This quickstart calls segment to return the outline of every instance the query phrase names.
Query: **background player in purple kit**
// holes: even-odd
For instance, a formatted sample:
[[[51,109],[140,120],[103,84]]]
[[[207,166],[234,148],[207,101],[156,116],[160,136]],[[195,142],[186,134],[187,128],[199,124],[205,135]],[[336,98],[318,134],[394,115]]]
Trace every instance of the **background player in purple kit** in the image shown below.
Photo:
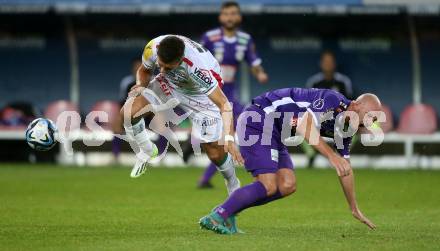
[[[233,1],[229,1],[222,4],[219,20],[221,27],[206,32],[202,37],[201,44],[211,52],[219,62],[221,66],[222,74],[224,85],[222,89],[226,96],[233,105],[234,118],[237,118],[243,109],[237,91],[236,74],[241,62],[246,61],[251,67],[251,72],[260,83],[267,83],[268,77],[261,65],[262,61],[257,55],[254,42],[250,35],[244,32],[239,29],[242,19],[240,11],[240,7],[238,3]],[[200,178],[198,186],[201,188],[208,188],[212,187],[210,180],[217,170],[215,165],[211,163]]]
[[[251,105],[247,107],[241,117],[237,129],[241,153],[245,160],[245,167],[255,178],[255,182],[234,191],[224,203],[219,206],[211,213],[200,220],[200,225],[204,228],[223,234],[238,233],[235,223],[235,215],[240,212],[250,207],[262,205],[292,194],[296,189],[296,179],[293,169],[293,164],[287,150],[284,140],[291,135],[290,130],[297,131],[325,157],[336,170],[347,201],[354,217],[372,229],[376,226],[363,215],[357,204],[354,189],[354,177],[348,160],[349,156],[351,137],[343,137],[335,152],[321,137],[337,138],[333,136],[340,130],[346,131],[350,124],[349,117],[344,117],[342,113],[346,111],[354,112],[359,116],[360,126],[370,128],[376,118],[369,111],[381,111],[381,102],[374,94],[364,94],[352,101],[335,91],[331,90],[315,89],[287,88],[265,93],[253,99]],[[244,147],[244,143],[257,135],[259,137],[255,143]],[[283,134],[287,127],[289,135]],[[273,121],[272,127],[267,121]],[[263,138],[270,139],[264,142]]]

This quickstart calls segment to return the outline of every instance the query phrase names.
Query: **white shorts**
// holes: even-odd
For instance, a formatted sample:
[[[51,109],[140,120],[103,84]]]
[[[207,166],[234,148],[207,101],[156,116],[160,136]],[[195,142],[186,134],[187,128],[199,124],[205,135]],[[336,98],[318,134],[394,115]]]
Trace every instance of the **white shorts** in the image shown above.
[[[163,90],[158,81],[154,80],[149,83],[148,88],[144,90],[142,94],[144,98],[150,102],[151,104],[158,105],[166,103],[169,99],[174,97],[180,101],[179,107],[188,114],[192,124],[192,135],[203,143],[207,143],[219,141],[222,137],[223,123],[219,108],[205,95],[186,95],[171,89]],[[172,122],[174,117],[180,117],[173,110],[167,110],[164,115],[167,119]]]

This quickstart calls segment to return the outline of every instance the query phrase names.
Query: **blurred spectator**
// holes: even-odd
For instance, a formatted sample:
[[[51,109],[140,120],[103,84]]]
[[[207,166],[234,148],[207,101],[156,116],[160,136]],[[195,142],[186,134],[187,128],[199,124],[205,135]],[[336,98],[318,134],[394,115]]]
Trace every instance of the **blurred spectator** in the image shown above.
[[[224,1],[218,18],[221,26],[204,33],[201,40],[201,44],[213,54],[220,64],[222,73],[222,78],[224,82],[222,89],[229,101],[233,103],[234,121],[235,124],[239,115],[243,111],[243,106],[240,102],[238,92],[238,86],[239,82],[236,81],[236,77],[239,66],[242,62],[246,62],[250,67],[250,71],[260,84],[265,84],[268,80],[268,76],[262,66],[262,59],[257,55],[256,47],[251,35],[241,30],[240,27],[242,20],[240,5],[234,1]],[[211,163],[200,178],[198,184],[198,188],[212,188],[210,180],[217,171],[216,165]]]
[[[305,87],[310,88],[331,89],[339,92],[349,99],[353,99],[353,90],[352,83],[349,77],[343,74],[336,71],[337,65],[336,59],[334,53],[327,50],[322,53],[320,59],[320,66],[321,72],[317,73],[309,78]],[[318,154],[315,149],[306,143],[301,144],[302,149],[308,158],[308,167],[311,168],[314,166],[314,162]],[[354,137],[352,144],[357,140]]]
[[[121,106],[124,104],[130,90],[132,86],[136,85],[136,76],[138,68],[142,65],[142,62],[140,57],[138,58],[134,58],[131,63],[131,74],[126,76],[121,80],[120,85],[120,92],[119,97]]]
[[[15,103],[9,104],[3,108],[0,112],[0,125],[5,126],[27,126],[32,120],[36,118],[37,113],[33,106],[28,103],[19,102]]]
[[[353,97],[353,89],[352,84],[350,78],[343,74],[336,71],[337,65],[336,59],[334,53],[330,51],[324,51],[321,55],[320,62],[320,66],[321,72],[314,75],[309,78],[306,85],[307,88],[312,88],[331,89],[339,92],[345,96],[350,99]]]

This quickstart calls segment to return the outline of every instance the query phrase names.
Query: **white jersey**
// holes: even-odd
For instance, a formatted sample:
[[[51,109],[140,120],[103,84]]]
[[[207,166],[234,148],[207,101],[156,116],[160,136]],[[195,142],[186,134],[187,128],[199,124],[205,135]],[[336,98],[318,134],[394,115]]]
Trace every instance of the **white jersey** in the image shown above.
[[[193,123],[193,132],[201,139],[206,142],[212,142],[216,141],[220,138],[222,130],[222,124],[220,110],[211,100],[208,96],[214,89],[223,85],[223,81],[221,77],[220,65],[210,52],[197,43],[183,36],[176,36],[184,41],[185,47],[183,60],[178,67],[164,74],[158,73],[150,83],[148,88],[154,91],[163,103],[172,97],[177,98],[180,102],[180,107],[187,111],[191,112],[190,117]],[[148,69],[153,73],[158,72],[159,66],[157,62],[157,49],[160,42],[169,35],[164,35],[151,40],[145,47],[142,58],[143,66]],[[144,95],[150,102],[157,103],[151,96],[146,93]]]

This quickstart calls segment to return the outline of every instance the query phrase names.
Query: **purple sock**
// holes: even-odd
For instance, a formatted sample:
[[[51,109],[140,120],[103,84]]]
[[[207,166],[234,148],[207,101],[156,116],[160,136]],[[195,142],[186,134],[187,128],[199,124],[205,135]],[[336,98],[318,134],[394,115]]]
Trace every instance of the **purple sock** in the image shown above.
[[[270,196],[266,196],[266,197],[257,201],[245,208],[244,208],[238,212],[236,213],[238,213],[247,208],[258,206],[260,206],[276,200],[283,198],[283,197],[279,190],[276,190],[278,191],[274,194]]]
[[[122,140],[120,138],[116,137],[114,137],[112,141],[112,149],[113,155],[117,158],[119,156],[121,149]]]
[[[240,188],[233,192],[225,202],[220,206],[215,211],[222,216],[225,220],[230,216],[235,214],[240,211],[245,209],[252,205],[256,202],[266,197],[267,192],[263,184],[259,181],[255,181],[255,182]]]
[[[211,162],[209,166],[206,169],[204,173],[199,182],[199,184],[203,184],[208,183],[213,176],[214,176],[217,171],[217,168],[215,164]]]

